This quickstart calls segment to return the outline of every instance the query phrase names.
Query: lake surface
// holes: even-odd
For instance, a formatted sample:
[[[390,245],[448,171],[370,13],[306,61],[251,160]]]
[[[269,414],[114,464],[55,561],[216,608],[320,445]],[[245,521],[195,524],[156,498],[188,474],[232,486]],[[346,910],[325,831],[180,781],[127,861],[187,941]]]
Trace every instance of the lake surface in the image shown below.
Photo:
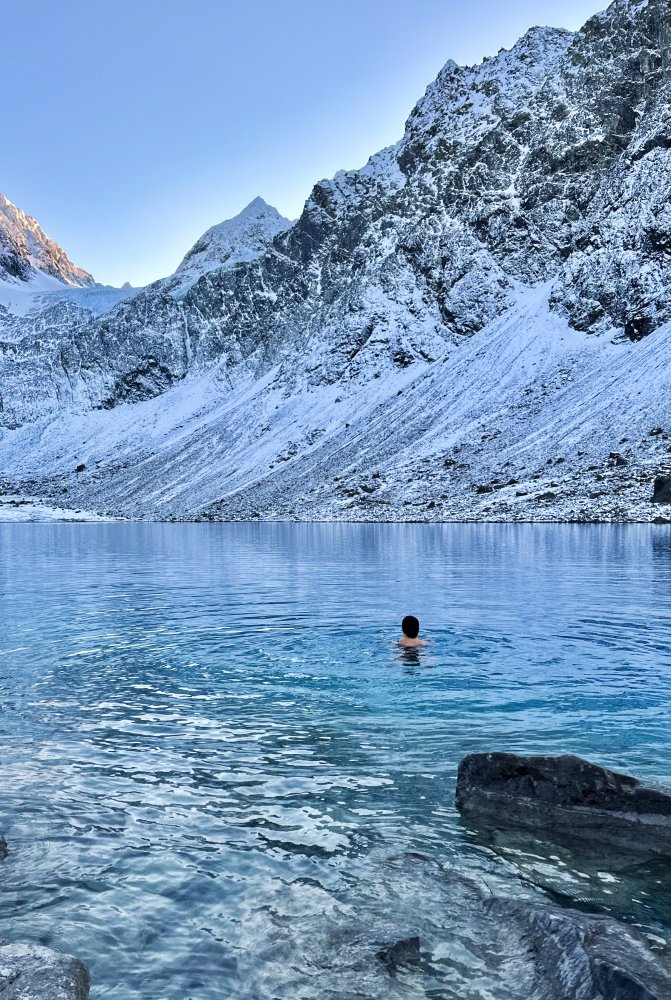
[[[12,852],[0,866],[0,938],[39,942],[80,956],[93,971],[92,997],[122,1000],[213,1000],[223,998],[420,997],[471,996],[457,981],[449,928],[437,901],[429,867],[454,865],[520,892],[530,883],[559,891],[583,904],[671,938],[669,881],[656,870],[622,871],[604,858],[590,868],[559,848],[481,836],[460,823],[453,801],[457,763],[470,750],[571,751],[646,778],[671,783],[671,532],[668,526],[442,525],[259,525],[0,524],[0,825]],[[377,943],[419,933],[429,964],[391,979],[374,957]],[[405,613],[416,613],[431,644],[417,657],[404,658],[393,643]]]

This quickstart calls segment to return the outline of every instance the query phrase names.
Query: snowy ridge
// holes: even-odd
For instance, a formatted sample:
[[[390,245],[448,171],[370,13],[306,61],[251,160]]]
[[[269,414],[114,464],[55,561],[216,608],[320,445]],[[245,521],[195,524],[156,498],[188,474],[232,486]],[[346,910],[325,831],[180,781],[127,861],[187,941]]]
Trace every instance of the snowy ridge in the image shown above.
[[[257,259],[265,252],[275,236],[289,228],[293,224],[258,196],[235,217],[210,228],[197,242],[187,254],[172,277],[157,283],[158,287],[168,290],[174,297],[181,298],[198,279],[210,271]]]
[[[99,414],[74,409],[63,423],[32,424],[17,430],[10,453],[0,446],[0,464],[23,454],[17,474],[27,480],[44,470],[68,485],[62,499],[96,511],[115,510],[114,496],[123,495],[126,515],[137,517],[269,518],[382,520],[501,519],[653,519],[659,512],[649,502],[651,481],[661,468],[671,469],[668,432],[650,434],[668,412],[670,323],[640,344],[618,345],[584,337],[548,311],[546,288],[524,293],[510,310],[475,337],[437,361],[391,373],[371,384],[311,386],[306,378],[288,395],[280,366],[261,379],[242,378],[230,388],[221,369],[188,378],[170,391],[170,407],[164,396]],[[618,465],[610,455],[618,453],[627,465]],[[87,467],[73,477],[74,462]]]
[[[258,199],[235,219],[207,231],[173,276],[135,293],[98,318],[83,300],[54,302],[23,316],[0,316],[0,488],[108,515],[169,518],[524,519],[655,519],[661,510],[650,502],[654,477],[671,473],[668,408],[671,343],[671,33],[667,0],[618,0],[577,33],[535,28],[511,49],[468,69],[449,62],[411,114],[400,143],[371,157],[366,167],[317,183],[293,226]]]
[[[0,194],[0,280],[13,280],[29,281],[39,275],[50,276],[67,285],[84,286],[93,284],[93,278],[87,272],[73,264],[62,249],[45,234],[37,222]]]

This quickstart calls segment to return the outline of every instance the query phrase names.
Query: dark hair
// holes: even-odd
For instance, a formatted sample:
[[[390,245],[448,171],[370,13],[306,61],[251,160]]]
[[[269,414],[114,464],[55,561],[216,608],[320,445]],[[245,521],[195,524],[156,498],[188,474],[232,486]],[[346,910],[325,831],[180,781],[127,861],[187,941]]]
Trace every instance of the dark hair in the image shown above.
[[[413,639],[417,638],[420,628],[418,619],[413,616],[405,616],[402,621],[401,625],[403,633],[409,638]]]

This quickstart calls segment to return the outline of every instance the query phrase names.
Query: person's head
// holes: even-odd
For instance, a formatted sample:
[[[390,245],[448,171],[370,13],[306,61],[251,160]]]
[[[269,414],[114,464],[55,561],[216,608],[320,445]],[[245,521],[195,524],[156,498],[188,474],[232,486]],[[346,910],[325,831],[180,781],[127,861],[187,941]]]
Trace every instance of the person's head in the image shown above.
[[[413,639],[417,638],[420,626],[417,618],[409,615],[404,617],[401,624],[403,634],[408,638]]]

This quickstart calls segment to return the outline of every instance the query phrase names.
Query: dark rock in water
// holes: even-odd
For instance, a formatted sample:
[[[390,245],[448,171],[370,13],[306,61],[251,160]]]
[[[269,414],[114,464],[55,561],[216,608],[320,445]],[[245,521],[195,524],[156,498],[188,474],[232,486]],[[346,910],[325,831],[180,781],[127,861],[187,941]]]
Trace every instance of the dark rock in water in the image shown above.
[[[668,1000],[671,996],[671,975],[666,958],[655,954],[640,931],[609,916],[596,916],[530,898],[511,898],[455,870],[443,870],[441,882],[450,921],[443,921],[456,945],[447,948],[454,989],[448,996],[488,996],[495,1000]],[[468,989],[476,973],[479,977],[485,971],[486,992],[479,994]]]
[[[384,947],[377,952],[376,956],[387,968],[390,974],[394,974],[399,966],[409,964],[417,964],[420,959],[420,940],[418,936],[414,936],[408,938],[402,939],[390,945]]]
[[[611,771],[572,755],[554,756],[521,756],[511,753],[473,753],[462,760],[458,769],[456,805],[464,815],[480,819],[496,827],[516,826],[530,828],[549,838],[572,839],[577,838],[606,843],[628,850],[671,854],[671,793],[642,783],[634,778]]]
[[[89,997],[90,977],[86,966],[77,959],[37,945],[13,944],[0,944],[0,1000],[85,1000]]]
[[[529,1000],[559,1000],[565,998],[577,1000],[667,1000],[671,995],[671,977],[648,948],[644,938],[635,930],[607,917],[596,917],[577,912],[519,900],[495,898],[486,904],[489,916],[497,920],[506,932],[520,939],[534,963],[533,986],[528,994]]]
[[[9,853],[8,848],[6,841],[4,837],[0,836],[0,861],[4,859],[7,855]]]
[[[85,471],[86,467],[85,463],[81,463],[76,466],[75,471],[76,473],[80,473],[84,471]]]
[[[652,502],[655,503],[671,503],[671,477],[658,477],[654,482]]]

